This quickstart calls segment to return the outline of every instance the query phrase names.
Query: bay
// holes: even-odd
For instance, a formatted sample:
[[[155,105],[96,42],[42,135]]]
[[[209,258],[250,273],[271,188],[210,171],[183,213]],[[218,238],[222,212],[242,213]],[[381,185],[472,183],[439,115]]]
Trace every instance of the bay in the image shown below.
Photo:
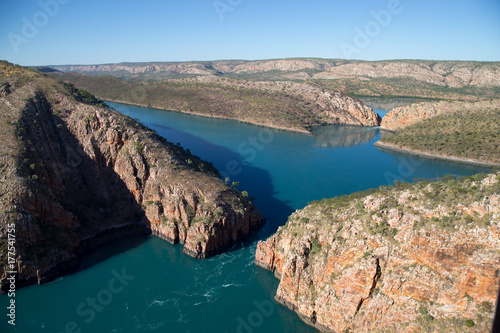
[[[411,181],[415,178],[434,178],[449,174],[460,176],[490,171],[490,169],[444,161],[420,158],[405,154],[381,150],[372,145],[381,137],[379,129],[338,126],[319,128],[312,135],[275,130],[229,120],[203,117],[109,102],[110,106],[142,122],[172,142],[178,142],[193,153],[212,162],[230,182],[239,182],[238,189],[247,191],[268,221],[265,227],[227,253],[204,260],[193,259],[182,253],[182,245],[172,245],[155,237],[128,237],[105,245],[86,257],[76,273],[67,275],[48,284],[31,286],[16,291],[16,326],[8,325],[6,316],[0,322],[0,332],[293,332],[315,332],[315,329],[303,323],[295,313],[275,302],[273,298],[279,282],[272,273],[255,266],[253,262],[257,241],[268,237],[284,224],[292,212],[305,206],[309,202],[401,181]],[[0,306],[6,314],[9,297],[0,295]]]

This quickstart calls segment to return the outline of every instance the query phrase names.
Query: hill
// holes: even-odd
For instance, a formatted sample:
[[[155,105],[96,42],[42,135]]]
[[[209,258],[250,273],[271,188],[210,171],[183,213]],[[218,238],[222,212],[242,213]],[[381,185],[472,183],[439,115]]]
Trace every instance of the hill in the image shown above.
[[[383,119],[381,128],[397,132],[393,135],[385,135],[376,145],[392,149],[398,149],[416,153],[430,154],[442,158],[453,158],[466,161],[500,165],[500,100],[487,100],[489,101],[472,102],[448,101],[416,103],[392,109]]]
[[[372,109],[356,99],[335,91],[331,91],[306,84],[287,81],[255,81],[210,75],[187,78],[148,82],[143,81],[135,82],[110,76],[94,76],[71,73],[55,74],[58,79],[89,91],[100,98],[168,110],[175,110],[208,116],[234,119],[255,124],[296,131],[308,131],[315,127],[331,124],[342,124],[362,126],[379,126],[380,118]]]
[[[406,96],[444,99],[467,100],[477,100],[478,96],[482,98],[492,98],[500,94],[500,62],[404,60],[368,61],[306,58],[285,59],[259,60],[255,61],[233,60],[194,62],[169,62],[129,63],[94,65],[82,65],[50,66],[50,68],[63,72],[74,72],[95,75],[111,75],[127,79],[151,81],[177,77],[188,77],[204,75],[214,75],[262,81],[290,80],[309,83],[326,89],[337,90],[352,96]]]
[[[262,226],[266,221],[244,195],[221,180],[220,174],[210,162],[204,161],[177,145],[172,144],[134,120],[108,108],[93,96],[72,86],[64,85],[42,74],[3,62],[0,66],[0,179],[0,273],[3,291],[8,285],[6,271],[17,271],[16,282],[18,287],[34,283],[44,283],[76,267],[82,255],[111,239],[132,234],[154,234],[173,243],[183,243],[185,253],[199,259],[214,255],[241,241],[249,232]]]

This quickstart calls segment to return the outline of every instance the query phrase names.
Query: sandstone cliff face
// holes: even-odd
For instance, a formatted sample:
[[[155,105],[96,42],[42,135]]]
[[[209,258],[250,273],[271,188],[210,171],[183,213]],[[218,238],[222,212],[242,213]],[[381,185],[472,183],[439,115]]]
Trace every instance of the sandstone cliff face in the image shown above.
[[[500,280],[500,186],[498,173],[459,180],[449,180],[431,183],[405,184],[352,195],[347,198],[336,198],[314,203],[293,214],[285,226],[265,242],[259,242],[256,254],[256,264],[273,271],[280,280],[276,299],[295,311],[307,322],[323,331],[340,332],[365,332],[369,331],[406,332],[484,332],[490,331]]]
[[[237,191],[220,180],[218,172],[211,163],[199,159],[183,149],[164,140],[155,133],[123,115],[111,110],[77,102],[60,84],[51,79],[27,73],[33,77],[0,99],[2,122],[2,166],[0,181],[2,192],[1,201],[0,276],[5,279],[7,252],[6,244],[8,224],[15,224],[18,278],[18,286],[49,280],[76,265],[81,254],[110,239],[129,234],[152,233],[172,242],[184,242],[184,252],[199,259],[216,254],[239,241],[251,231],[263,225],[265,221],[255,207]]]
[[[379,126],[381,120],[380,116],[372,110],[369,106],[354,98],[336,91],[327,91],[323,89],[312,86],[308,84],[282,81],[269,82],[265,81],[251,81],[226,78],[211,75],[209,76],[201,76],[191,79],[185,79],[188,81],[195,81],[205,83],[215,83],[227,87],[246,89],[253,89],[268,93],[281,93],[286,94],[300,98],[303,102],[316,105],[318,110],[312,110],[316,118],[324,124],[337,124],[363,126]]]
[[[491,100],[489,101],[472,102],[450,101],[428,102],[417,103],[395,108],[389,111],[382,120],[381,124],[381,128],[393,131],[401,129],[410,125],[435,116],[456,111],[466,110],[471,113],[486,109],[500,109],[500,100]]]
[[[85,65],[52,66],[57,70],[65,72],[73,72],[95,74],[111,74],[115,73],[140,74],[150,72],[163,72],[175,74],[187,74],[204,75],[213,74],[214,71],[194,63],[153,63],[149,64],[133,63],[122,63],[120,64]]]

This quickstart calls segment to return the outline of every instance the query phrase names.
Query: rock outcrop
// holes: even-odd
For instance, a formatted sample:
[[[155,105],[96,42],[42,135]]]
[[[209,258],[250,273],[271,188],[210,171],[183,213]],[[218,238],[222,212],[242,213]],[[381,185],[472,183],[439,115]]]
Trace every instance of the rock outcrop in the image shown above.
[[[211,163],[202,160],[181,147],[168,142],[148,128],[113,110],[78,102],[89,97],[75,92],[71,93],[53,79],[25,70],[20,74],[13,74],[12,66],[7,66],[0,77],[10,87],[0,101],[2,151],[0,163],[1,214],[0,219],[0,272],[2,287],[6,283],[4,271],[18,270],[17,286],[45,282],[76,266],[81,255],[107,241],[125,235],[143,233],[156,235],[173,243],[184,243],[184,252],[194,257],[203,258],[217,254],[238,242],[251,231],[263,225],[265,221],[256,208],[239,192],[222,181],[218,172]],[[15,269],[8,269],[8,234],[15,234]]]
[[[488,101],[472,102],[450,101],[428,102],[422,102],[394,108],[387,113],[382,120],[380,128],[388,130],[395,131],[432,117],[446,113],[465,110],[471,113],[486,109],[500,109],[500,100],[490,100]]]
[[[266,241],[259,242],[256,253],[256,264],[274,272],[280,281],[276,296],[277,300],[297,312],[303,320],[324,332],[425,332],[490,332],[500,280],[500,190],[499,174],[459,179],[447,179],[435,182],[406,183],[327,200],[316,202],[293,214],[285,225]]]
[[[328,91],[308,84],[292,82],[282,81],[269,82],[265,81],[251,81],[220,77],[212,75],[210,76],[201,76],[191,79],[185,80],[211,84],[215,84],[233,89],[253,89],[268,94],[276,94],[280,93],[295,97],[308,105],[314,105],[317,107],[313,111],[318,122],[324,124],[336,124],[360,126],[380,126],[381,117],[368,106],[357,99],[346,95],[336,91]]]

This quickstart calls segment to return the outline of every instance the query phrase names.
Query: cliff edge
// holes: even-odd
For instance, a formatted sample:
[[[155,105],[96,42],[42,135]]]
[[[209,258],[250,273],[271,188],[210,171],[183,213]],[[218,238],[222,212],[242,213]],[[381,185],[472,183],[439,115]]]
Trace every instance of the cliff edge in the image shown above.
[[[473,102],[453,101],[425,102],[411,104],[392,109],[382,118],[381,127],[383,129],[394,131],[400,130],[411,125],[439,115],[457,112],[458,111],[464,110],[470,113],[476,113],[486,109],[493,109],[498,110],[500,107],[500,100],[490,100],[486,101]]]
[[[437,182],[402,183],[341,197],[315,202],[293,214],[285,225],[266,241],[259,242],[256,253],[256,264],[272,271],[281,280],[275,298],[299,314],[303,320],[324,332],[395,332],[487,332],[491,330],[500,279],[500,189],[499,174],[489,174],[456,179],[449,177]]]

